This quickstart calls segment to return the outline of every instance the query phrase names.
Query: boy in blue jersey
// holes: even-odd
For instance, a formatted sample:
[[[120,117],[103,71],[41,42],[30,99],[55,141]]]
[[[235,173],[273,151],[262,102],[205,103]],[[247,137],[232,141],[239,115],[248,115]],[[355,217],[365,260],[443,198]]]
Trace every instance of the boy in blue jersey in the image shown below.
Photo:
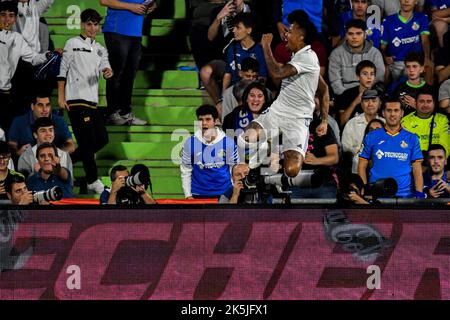
[[[444,42],[443,35],[448,31],[450,22],[450,0],[428,0],[429,2],[430,9],[432,16],[432,21],[431,23],[434,28],[439,42],[439,46],[442,47],[444,46]]]
[[[156,9],[156,2],[145,0],[100,0],[101,5],[108,7],[107,14],[103,28],[103,32],[111,66],[114,71],[114,76],[106,83],[107,115],[109,124],[116,125],[144,125],[148,122],[135,117],[131,110],[131,100],[134,81],[138,68],[139,61],[141,53],[141,41],[144,16]]]
[[[385,103],[382,114],[386,121],[385,127],[373,131],[368,134],[364,140],[363,145],[363,149],[359,156],[358,173],[365,184],[369,182],[372,183],[390,177],[395,179],[398,185],[397,197],[408,198],[425,198],[423,191],[423,181],[421,165],[423,158],[418,137],[402,128],[401,121],[404,112],[399,101],[391,101]],[[367,171],[369,161],[372,161],[372,166],[370,170],[369,179],[367,177]],[[411,171],[414,179],[412,181]]]
[[[239,161],[237,148],[233,139],[226,136],[224,132],[215,126],[218,118],[218,113],[215,107],[211,105],[202,105],[196,111],[197,118],[201,125],[201,130],[196,130],[195,134],[185,141],[183,148],[180,168],[181,174],[183,191],[187,199],[200,198],[218,198],[228,190],[232,186],[231,182],[230,167]]]
[[[431,68],[432,64],[430,57],[430,46],[428,24],[428,17],[424,14],[419,12],[415,12],[414,8],[417,3],[417,0],[400,0],[401,9],[398,14],[394,14],[385,18],[382,24],[381,51],[384,55],[385,63],[390,68],[385,69],[390,72],[391,76],[394,81],[403,75],[405,67],[404,62],[406,55],[410,52],[414,52],[423,53],[425,58],[425,69]]]

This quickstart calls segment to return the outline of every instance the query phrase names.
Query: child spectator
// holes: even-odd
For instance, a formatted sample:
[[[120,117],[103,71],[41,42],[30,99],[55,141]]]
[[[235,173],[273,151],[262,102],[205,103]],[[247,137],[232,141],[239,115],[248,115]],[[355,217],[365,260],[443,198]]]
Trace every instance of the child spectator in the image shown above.
[[[234,85],[238,80],[242,62],[244,58],[249,57],[255,58],[259,63],[260,67],[259,72],[260,77],[265,81],[268,75],[268,73],[263,51],[261,44],[257,44],[253,38],[253,35],[255,31],[255,22],[253,16],[249,13],[242,13],[235,17],[233,32],[235,41],[229,45],[227,49],[225,63],[226,61],[225,74],[223,80],[223,92],[231,85]]]
[[[348,120],[359,114],[363,113],[361,106],[361,97],[365,90],[370,89],[374,86],[377,73],[377,69],[374,63],[368,60],[362,60],[356,67],[356,76],[359,82],[359,86],[358,86],[345,90],[343,94],[335,99],[335,106],[338,113],[338,120],[342,128],[344,127]]]
[[[397,98],[402,104],[405,114],[408,115],[416,109],[416,100],[417,96],[420,92],[433,90],[421,76],[424,71],[424,59],[423,55],[415,52],[410,52],[405,59],[405,64],[406,74],[408,78],[406,81],[398,86],[393,96]]]
[[[430,59],[430,47],[428,23],[428,19],[426,15],[422,13],[414,11],[415,1],[407,0],[399,0],[401,7],[400,12],[389,16],[385,18],[382,24],[382,29],[381,50],[383,53],[385,62],[388,67],[387,71],[394,82],[403,75],[405,67],[404,62],[406,55],[410,52],[414,52],[423,53],[425,58],[424,65],[426,69],[432,67],[432,63]]]
[[[99,78],[101,73],[105,79],[109,79],[114,75],[109,62],[107,50],[95,40],[99,28],[99,24],[102,19],[98,12],[92,9],[86,9],[81,14],[81,21],[82,31],[81,35],[70,39],[66,43],[58,80],[58,104],[61,109],[67,109],[73,131],[78,143],[78,148],[72,155],[72,162],[82,161],[86,177],[88,191],[93,191],[99,195],[104,191],[104,184],[98,179],[97,166],[95,160],[95,153],[102,149],[108,142],[108,136],[101,113],[97,110]]]

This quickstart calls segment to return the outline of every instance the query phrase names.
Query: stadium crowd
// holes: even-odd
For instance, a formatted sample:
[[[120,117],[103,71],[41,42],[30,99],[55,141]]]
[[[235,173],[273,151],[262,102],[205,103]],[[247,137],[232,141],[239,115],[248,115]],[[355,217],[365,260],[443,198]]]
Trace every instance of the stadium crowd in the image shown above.
[[[281,186],[288,188],[294,198],[339,198],[343,190],[348,190],[347,199],[355,203],[367,203],[362,186],[392,177],[397,183],[396,198],[448,198],[450,194],[450,173],[447,163],[450,151],[450,0],[187,0],[190,25],[189,42],[199,75],[200,89],[206,90],[212,102],[198,107],[196,114],[200,127],[184,144],[180,168],[183,191],[186,198],[215,198],[224,203],[236,203],[252,171],[266,168],[271,175],[280,175]],[[0,199],[8,199],[17,204],[32,203],[31,193],[59,186],[65,198],[73,197],[73,163],[82,162],[88,191],[102,195],[101,204],[134,203],[123,199],[115,200],[129,175],[127,167],[114,167],[111,174],[112,188],[105,188],[98,176],[95,154],[108,143],[107,125],[146,125],[147,121],[137,118],[132,111],[132,90],[141,55],[141,41],[144,19],[157,9],[157,1],[131,0],[98,0],[108,10],[105,18],[92,8],[81,12],[81,35],[68,39],[64,48],[52,48],[43,15],[55,0],[2,0],[0,7]],[[150,204],[155,202],[146,190],[148,185],[144,183],[127,189],[136,203]],[[107,108],[97,108],[100,75],[106,79]],[[318,183],[302,184],[294,181],[306,172],[320,177]],[[51,94],[57,87],[58,107],[52,113]],[[349,175],[358,177],[359,188],[349,190]],[[95,40],[101,27],[107,48]],[[76,143],[63,116],[64,111],[68,115]]]

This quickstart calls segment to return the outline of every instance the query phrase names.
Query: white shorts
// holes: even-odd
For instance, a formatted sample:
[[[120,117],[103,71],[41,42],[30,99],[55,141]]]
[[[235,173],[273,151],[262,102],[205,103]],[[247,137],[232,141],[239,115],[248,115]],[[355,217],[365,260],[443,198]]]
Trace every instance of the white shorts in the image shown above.
[[[309,126],[312,119],[304,118],[284,117],[276,114],[269,109],[266,113],[261,114],[258,118],[253,121],[259,124],[265,131],[267,138],[274,140],[282,132],[283,145],[282,152],[290,150],[299,152],[304,158],[308,147],[309,135]]]

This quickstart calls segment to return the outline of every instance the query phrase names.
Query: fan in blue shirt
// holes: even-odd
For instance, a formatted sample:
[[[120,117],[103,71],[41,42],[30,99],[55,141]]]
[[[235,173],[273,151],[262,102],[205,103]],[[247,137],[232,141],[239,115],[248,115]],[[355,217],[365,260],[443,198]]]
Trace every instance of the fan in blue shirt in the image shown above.
[[[428,27],[428,18],[425,14],[417,12],[413,12],[409,19],[406,19],[401,15],[402,11],[400,13],[391,15],[384,19],[382,26],[381,47],[387,57],[392,57],[394,61],[403,61],[409,52],[413,52],[424,53],[425,57],[429,58],[429,42],[428,37],[430,33]],[[424,47],[424,42],[428,42]]]
[[[226,136],[221,129],[215,127],[215,122],[218,118],[218,114],[216,108],[210,105],[202,105],[196,111],[198,120],[201,122],[201,130],[197,130],[193,136],[186,140],[183,147],[181,162],[181,173],[183,190],[186,198],[199,197],[219,197],[232,186],[231,182],[230,167],[234,164],[238,163],[239,158],[237,148],[233,139]]]
[[[390,177],[395,179],[398,185],[397,197],[410,198],[415,196],[418,198],[424,198],[423,187],[423,181],[421,163],[423,158],[418,137],[402,128],[400,124],[403,113],[400,102],[395,102],[389,102],[384,106],[383,115],[386,119],[386,123],[385,127],[370,132],[365,138],[363,144],[363,149],[359,156],[358,173],[365,183],[370,182],[370,183]],[[370,160],[373,166],[370,169],[369,179],[367,179],[367,168]],[[414,181],[412,179],[411,173],[413,173]]]

